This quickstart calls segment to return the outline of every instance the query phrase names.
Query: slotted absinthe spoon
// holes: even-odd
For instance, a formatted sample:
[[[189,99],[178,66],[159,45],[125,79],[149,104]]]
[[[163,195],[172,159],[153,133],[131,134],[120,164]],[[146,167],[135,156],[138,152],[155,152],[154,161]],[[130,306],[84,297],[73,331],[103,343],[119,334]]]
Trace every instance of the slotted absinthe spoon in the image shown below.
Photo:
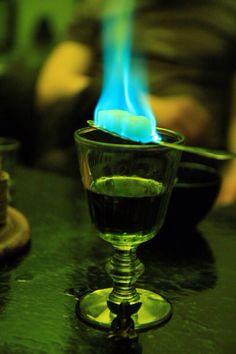
[[[235,159],[236,157],[236,153],[226,151],[222,150],[218,150],[193,146],[179,145],[175,143],[171,143],[163,141],[157,141],[155,143],[160,145],[166,147],[185,152],[194,154],[213,159],[220,160],[226,160]],[[94,128],[110,134],[117,137],[122,138],[118,133],[112,132],[94,124],[95,123],[91,120],[86,121],[90,126]],[[132,140],[128,138],[130,137],[125,137],[125,139]]]

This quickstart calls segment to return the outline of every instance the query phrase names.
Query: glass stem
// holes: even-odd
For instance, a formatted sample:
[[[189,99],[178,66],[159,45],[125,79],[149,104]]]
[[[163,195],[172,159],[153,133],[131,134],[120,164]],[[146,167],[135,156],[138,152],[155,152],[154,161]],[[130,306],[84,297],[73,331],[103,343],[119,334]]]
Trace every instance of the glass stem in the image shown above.
[[[108,301],[114,305],[118,305],[122,302],[127,302],[131,305],[138,304],[140,297],[138,293],[135,288],[135,284],[137,280],[144,270],[144,266],[137,257],[136,252],[136,248],[127,249],[123,249],[115,248],[115,252],[113,256],[106,266],[106,270],[111,277],[113,281],[113,289],[109,296]]]

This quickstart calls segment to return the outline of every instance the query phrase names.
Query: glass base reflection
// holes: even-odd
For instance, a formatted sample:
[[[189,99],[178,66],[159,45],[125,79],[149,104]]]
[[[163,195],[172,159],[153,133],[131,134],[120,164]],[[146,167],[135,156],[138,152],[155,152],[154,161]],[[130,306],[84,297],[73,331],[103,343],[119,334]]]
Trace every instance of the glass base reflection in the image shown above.
[[[136,330],[143,330],[153,328],[166,322],[172,317],[172,306],[165,298],[151,291],[137,288],[137,291],[140,297],[141,306],[138,312],[135,313],[132,317]],[[115,319],[116,315],[110,311],[107,305],[107,300],[113,288],[107,288],[94,291],[86,294],[81,297],[77,305],[76,311],[78,316],[87,323],[97,328],[106,330],[111,328],[112,321]]]

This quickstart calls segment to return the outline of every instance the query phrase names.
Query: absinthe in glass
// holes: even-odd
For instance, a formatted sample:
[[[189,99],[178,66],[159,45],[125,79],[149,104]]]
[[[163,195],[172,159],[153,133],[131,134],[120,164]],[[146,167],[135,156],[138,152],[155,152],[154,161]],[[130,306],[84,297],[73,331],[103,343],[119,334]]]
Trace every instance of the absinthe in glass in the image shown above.
[[[157,228],[157,221],[159,224],[161,220],[166,197],[165,189],[162,183],[154,180],[133,176],[113,176],[111,177],[102,177],[93,182],[87,192],[89,207],[91,218],[102,238],[109,242],[119,245],[134,245],[146,241],[155,235]]]

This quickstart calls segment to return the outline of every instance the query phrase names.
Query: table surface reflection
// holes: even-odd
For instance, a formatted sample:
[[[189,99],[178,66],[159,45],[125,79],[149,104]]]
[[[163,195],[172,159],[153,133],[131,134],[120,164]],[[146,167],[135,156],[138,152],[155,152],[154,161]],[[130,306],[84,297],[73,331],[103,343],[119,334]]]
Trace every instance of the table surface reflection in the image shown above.
[[[111,246],[98,238],[89,218],[84,195],[80,181],[50,173],[19,167],[17,172],[15,202],[16,207],[26,215],[32,228],[32,241],[30,247],[19,257],[12,262],[0,266],[0,353],[23,354],[62,354],[86,354],[99,353],[103,354],[119,352],[120,348],[109,342],[105,332],[94,329],[86,325],[76,318],[74,309],[76,302],[73,292],[83,288],[94,289],[111,286],[111,281],[104,269],[104,265],[112,251]],[[173,354],[232,354],[236,352],[235,324],[236,320],[235,304],[236,292],[235,282],[236,270],[236,205],[214,210],[198,227],[196,231],[163,233],[139,248],[137,253],[145,266],[145,272],[138,282],[138,286],[158,292],[166,297],[172,302],[174,311],[172,319],[166,325],[139,334],[139,345],[136,352],[124,347],[122,351],[142,353]]]

